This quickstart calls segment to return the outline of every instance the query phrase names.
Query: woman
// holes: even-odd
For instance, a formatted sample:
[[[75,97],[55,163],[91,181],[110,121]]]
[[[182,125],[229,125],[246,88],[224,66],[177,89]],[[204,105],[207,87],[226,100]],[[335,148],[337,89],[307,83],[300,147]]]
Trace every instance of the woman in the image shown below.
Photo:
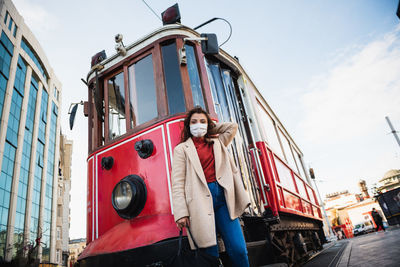
[[[236,134],[238,126],[234,123],[226,123],[214,124],[206,112],[200,106],[189,111],[185,120],[181,143],[175,147],[174,152],[172,171],[172,192],[174,216],[178,228],[190,227],[193,237],[200,248],[204,248],[205,253],[218,257],[217,232],[222,236],[227,252],[234,266],[242,267],[249,266],[246,245],[238,218],[250,203],[235,165],[226,147],[230,144]],[[194,248],[190,235],[189,237],[190,246]]]

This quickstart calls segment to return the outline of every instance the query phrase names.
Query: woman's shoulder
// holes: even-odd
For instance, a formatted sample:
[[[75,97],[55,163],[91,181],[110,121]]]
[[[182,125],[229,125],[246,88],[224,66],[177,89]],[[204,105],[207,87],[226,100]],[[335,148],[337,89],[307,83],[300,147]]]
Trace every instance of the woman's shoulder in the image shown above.
[[[186,141],[184,142],[182,142],[175,146],[174,151],[182,151],[184,149]]]

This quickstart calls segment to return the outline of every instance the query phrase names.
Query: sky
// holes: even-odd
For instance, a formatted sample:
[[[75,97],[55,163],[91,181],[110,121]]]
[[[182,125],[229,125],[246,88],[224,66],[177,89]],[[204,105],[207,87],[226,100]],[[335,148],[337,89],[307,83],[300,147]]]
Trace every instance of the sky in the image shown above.
[[[285,0],[230,1],[146,0],[148,4],[159,14],[178,1],[182,18],[182,24],[194,27],[213,17],[221,17],[227,19],[233,27],[232,37],[222,48],[233,56],[237,56],[245,70],[303,152],[306,166],[314,169],[321,195],[344,190],[359,194],[357,182],[363,178],[371,188],[389,169],[400,169],[400,150],[385,120],[385,116],[389,116],[395,128],[400,131],[400,22],[396,15],[398,0],[340,0],[334,1],[312,0],[291,1]],[[86,237],[86,193],[87,121],[80,106],[72,132],[68,125],[68,110],[70,103],[87,100],[87,89],[80,79],[85,78],[90,69],[90,60],[94,54],[104,49],[109,56],[114,54],[114,36],[118,33],[123,34],[125,46],[163,25],[141,0],[108,1],[104,0],[68,1],[42,0],[13,0],[14,4],[38,40],[62,85],[62,132],[73,142],[70,239]],[[216,21],[198,30],[202,32],[216,33],[220,44],[229,36],[229,28],[223,21]]]

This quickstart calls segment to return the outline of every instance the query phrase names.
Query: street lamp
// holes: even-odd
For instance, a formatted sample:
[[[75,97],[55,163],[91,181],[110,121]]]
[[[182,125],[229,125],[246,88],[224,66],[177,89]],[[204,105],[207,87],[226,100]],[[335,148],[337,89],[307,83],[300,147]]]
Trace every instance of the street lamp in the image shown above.
[[[328,226],[329,232],[329,233],[331,236],[331,240],[335,237],[329,220],[325,209],[324,204],[321,197],[316,183],[315,176],[313,168],[310,168],[309,171],[311,179],[315,182],[314,183],[317,193],[320,204],[324,215],[324,217]]]

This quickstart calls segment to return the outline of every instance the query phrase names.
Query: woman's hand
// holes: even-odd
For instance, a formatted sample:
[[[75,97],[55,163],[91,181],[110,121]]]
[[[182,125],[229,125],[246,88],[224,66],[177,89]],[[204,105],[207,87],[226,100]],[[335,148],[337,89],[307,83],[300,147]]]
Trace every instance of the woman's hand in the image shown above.
[[[189,227],[190,225],[189,221],[189,217],[183,217],[176,221],[176,224],[179,229],[182,229],[184,227]]]

